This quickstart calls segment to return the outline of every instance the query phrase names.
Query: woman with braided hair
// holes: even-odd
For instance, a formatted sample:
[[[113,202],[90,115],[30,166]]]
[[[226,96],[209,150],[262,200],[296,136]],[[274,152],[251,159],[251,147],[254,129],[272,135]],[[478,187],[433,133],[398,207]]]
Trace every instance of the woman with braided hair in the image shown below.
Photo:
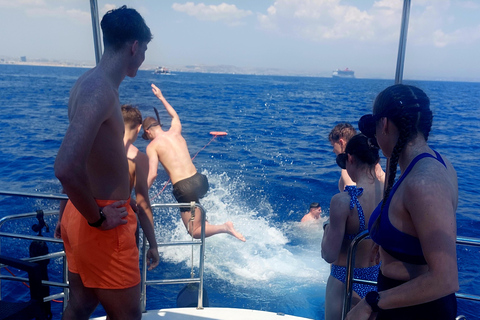
[[[370,138],[372,143],[378,143],[384,154],[389,160],[387,171],[387,185],[384,192],[384,198],[373,212],[369,222],[370,237],[379,245],[381,265],[378,281],[378,292],[371,291],[347,315],[348,320],[375,319],[394,319],[455,319],[457,307],[454,293],[459,289],[456,253],[456,212],[458,201],[458,187],[456,171],[448,160],[429,147],[427,140],[432,124],[432,116],[427,95],[418,87],[398,84],[387,88],[378,95],[374,103],[372,115],[364,115],[359,122],[359,130]],[[394,182],[399,164],[401,172],[398,181]]]

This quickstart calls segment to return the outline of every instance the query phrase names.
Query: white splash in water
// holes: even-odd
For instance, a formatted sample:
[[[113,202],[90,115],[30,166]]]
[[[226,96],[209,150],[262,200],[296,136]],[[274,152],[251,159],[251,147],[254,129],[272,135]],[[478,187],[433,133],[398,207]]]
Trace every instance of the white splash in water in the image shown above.
[[[201,200],[201,204],[206,208],[208,221],[212,224],[221,224],[227,221],[232,221],[236,229],[244,235],[247,240],[245,243],[225,234],[216,235],[206,239],[205,272],[211,276],[231,283],[236,286],[261,288],[266,286],[278,288],[296,286],[324,286],[329,275],[329,265],[321,258],[320,245],[323,234],[321,224],[304,226],[297,222],[274,221],[276,216],[268,202],[252,191],[238,178],[233,180],[226,173],[214,174],[203,171],[209,178],[210,189],[206,196]],[[163,241],[191,240],[180,218],[178,209],[162,210],[160,218],[161,223],[156,222],[157,237]],[[162,259],[174,263],[183,263],[190,268],[192,261],[192,247],[162,247]],[[193,252],[194,266],[198,266],[198,246]],[[173,201],[170,195],[161,195],[169,202]]]

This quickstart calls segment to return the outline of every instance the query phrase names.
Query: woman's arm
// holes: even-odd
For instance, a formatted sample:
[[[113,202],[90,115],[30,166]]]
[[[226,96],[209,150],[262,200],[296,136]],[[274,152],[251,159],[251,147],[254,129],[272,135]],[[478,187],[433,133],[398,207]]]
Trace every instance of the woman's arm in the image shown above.
[[[330,223],[325,226],[321,247],[322,251],[322,258],[329,263],[333,263],[338,257],[341,251],[341,248],[345,232],[346,223],[348,215],[349,206],[342,200],[343,194],[338,194],[331,198],[330,209]]]

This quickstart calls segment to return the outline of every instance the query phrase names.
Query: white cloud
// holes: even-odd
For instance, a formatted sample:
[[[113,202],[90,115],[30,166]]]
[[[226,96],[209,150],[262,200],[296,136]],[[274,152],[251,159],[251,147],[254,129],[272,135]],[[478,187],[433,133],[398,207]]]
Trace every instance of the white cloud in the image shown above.
[[[353,5],[343,5],[341,0],[278,0],[267,9],[265,14],[258,14],[257,19],[261,29],[284,36],[305,39],[311,41],[325,41],[339,39],[354,41],[373,41],[377,43],[398,41],[403,5],[403,0],[383,0],[375,1],[370,8],[362,10]],[[456,30],[446,31],[453,24],[452,5],[467,7],[473,9],[477,7],[472,1],[453,2],[449,0],[418,0],[413,3],[410,10],[408,37],[409,41],[418,45],[426,45],[445,46],[460,43],[472,43],[479,40],[479,26],[473,26]]]
[[[239,24],[242,19],[252,14],[252,12],[248,10],[243,10],[238,8],[234,5],[223,3],[219,5],[206,5],[203,3],[195,4],[192,2],[188,2],[184,4],[174,3],[172,6],[173,10],[185,13],[191,16],[195,17],[200,20],[207,21],[222,21],[228,24],[232,25]]]
[[[42,0],[0,0],[0,8],[22,8],[26,6],[44,6],[46,1]]]
[[[459,7],[460,6],[467,9],[480,9],[480,4],[479,2],[469,1],[462,1],[459,3]]]
[[[452,32],[448,33],[444,32],[441,30],[435,30],[433,34],[433,42],[436,47],[445,47],[449,45],[462,44],[471,44],[480,40],[480,25],[472,28],[466,28],[458,29]]]
[[[279,0],[267,9],[267,14],[258,14],[258,20],[261,28],[293,36],[297,36],[311,40],[355,38],[370,38],[373,36],[372,29],[373,16],[367,12],[361,10],[354,6],[341,5],[339,0],[312,0],[308,1],[294,0]]]
[[[78,23],[85,24],[91,23],[91,19],[90,12],[84,11],[77,9],[67,9],[63,7],[47,8],[49,7],[31,7],[26,10],[26,15],[37,18],[40,17],[50,17],[63,18],[63,19],[67,18],[71,21],[74,21]]]
[[[117,8],[117,6],[113,4],[106,4],[101,8],[99,8],[99,12],[100,20],[102,16],[109,11]]]

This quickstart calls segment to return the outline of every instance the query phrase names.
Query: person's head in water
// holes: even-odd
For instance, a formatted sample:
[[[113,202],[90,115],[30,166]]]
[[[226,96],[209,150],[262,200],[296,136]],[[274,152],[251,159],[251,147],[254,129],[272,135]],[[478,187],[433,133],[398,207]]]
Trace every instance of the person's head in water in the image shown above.
[[[333,148],[334,153],[337,155],[343,152],[348,141],[356,134],[356,130],[351,124],[347,123],[339,123],[333,128],[329,134],[328,138]]]
[[[105,50],[110,49],[117,52],[125,44],[136,40],[143,43],[147,44],[151,41],[153,37],[149,28],[140,14],[134,9],[124,6],[109,11],[102,17],[101,26],[103,34],[103,41]]]
[[[370,144],[367,137],[362,134],[357,134],[350,139],[347,144],[345,148],[345,152],[338,155],[336,161],[339,167],[343,169],[347,169],[349,176],[355,181],[355,175],[350,169],[350,165],[354,163],[357,168],[363,168],[375,170],[374,169],[379,160],[379,152],[378,147]],[[374,171],[372,174],[372,179],[375,179]]]
[[[322,211],[320,204],[316,202],[314,202],[310,204],[309,214],[310,213],[317,219],[319,218]]]

